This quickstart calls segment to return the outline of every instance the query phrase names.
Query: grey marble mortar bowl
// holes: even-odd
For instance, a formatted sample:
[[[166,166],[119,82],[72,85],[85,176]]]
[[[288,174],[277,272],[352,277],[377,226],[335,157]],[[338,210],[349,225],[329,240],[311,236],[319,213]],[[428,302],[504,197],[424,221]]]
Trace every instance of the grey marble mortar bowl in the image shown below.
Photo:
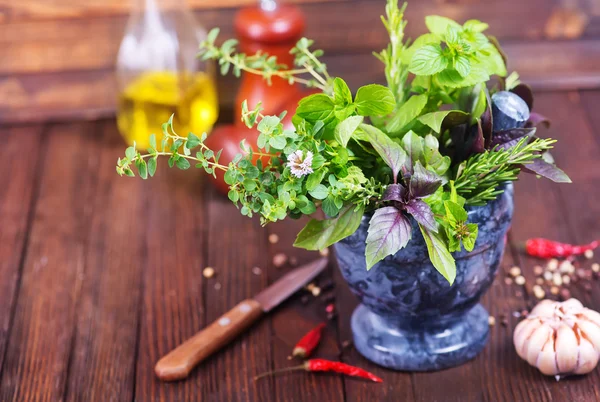
[[[492,284],[504,252],[506,232],[509,228],[513,214],[513,185],[508,183],[503,194],[485,206],[467,208],[470,222],[479,223],[479,233],[474,250],[470,253],[463,251],[455,253],[457,273],[455,283],[451,285],[438,273],[429,260],[426,245],[416,223],[412,221],[412,238],[406,247],[394,255],[386,258],[367,271],[364,254],[369,216],[364,216],[358,231],[334,245],[339,267],[351,290],[361,302],[352,315],[351,324],[355,346],[362,355],[379,365],[396,370],[417,371],[439,370],[459,365],[475,357],[485,346],[489,337],[488,313],[479,302],[480,297]]]

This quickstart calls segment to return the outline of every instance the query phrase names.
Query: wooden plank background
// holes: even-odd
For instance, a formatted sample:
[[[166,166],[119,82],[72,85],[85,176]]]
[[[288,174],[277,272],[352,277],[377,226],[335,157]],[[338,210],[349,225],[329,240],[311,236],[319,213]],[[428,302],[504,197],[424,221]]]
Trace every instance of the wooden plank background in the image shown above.
[[[98,118],[113,115],[116,96],[116,88],[113,71],[117,50],[125,28],[129,1],[119,0],[0,0],[0,124],[33,121]],[[500,38],[510,58],[509,68],[516,70],[538,90],[600,88],[600,0],[420,0],[409,3],[407,36],[414,37],[425,31],[423,17],[433,13],[451,17],[461,21],[476,17],[491,24],[490,32]],[[307,36],[315,39],[318,46],[326,51],[325,60],[333,74],[343,76],[354,88],[366,82],[381,81],[383,77],[381,64],[371,56],[371,52],[384,47],[388,37],[378,18],[384,11],[385,0],[295,0],[307,17]],[[255,3],[250,0],[188,0],[197,18],[207,28],[222,27],[223,37],[232,36],[232,22],[238,7]],[[219,79],[220,103],[230,110],[237,82],[227,77]],[[171,5],[183,0],[167,0]]]

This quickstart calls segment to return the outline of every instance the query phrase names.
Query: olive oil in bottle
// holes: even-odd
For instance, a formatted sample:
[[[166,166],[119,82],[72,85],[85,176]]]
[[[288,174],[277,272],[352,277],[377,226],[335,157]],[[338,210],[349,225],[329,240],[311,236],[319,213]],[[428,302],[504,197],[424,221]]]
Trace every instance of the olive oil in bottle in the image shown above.
[[[138,147],[145,149],[149,146],[149,135],[154,133],[159,144],[162,137],[162,125],[173,115],[173,124],[179,135],[186,136],[190,131],[198,135],[210,131],[217,118],[218,105],[215,87],[212,77],[206,73],[178,73],[165,71],[163,72],[147,72],[140,75],[125,88],[118,101],[117,122],[119,130],[127,142],[132,145],[134,140]]]
[[[117,110],[117,123],[119,131],[127,142],[144,149],[148,147],[150,134],[155,134],[158,144],[162,136],[162,125],[173,115],[174,128],[179,135],[186,136],[190,132],[200,135],[210,130],[217,119],[218,103],[212,71],[213,65],[198,59],[197,55],[199,43],[206,38],[206,32],[195,20],[184,0],[132,0],[131,14],[119,50],[116,67],[119,94]]]

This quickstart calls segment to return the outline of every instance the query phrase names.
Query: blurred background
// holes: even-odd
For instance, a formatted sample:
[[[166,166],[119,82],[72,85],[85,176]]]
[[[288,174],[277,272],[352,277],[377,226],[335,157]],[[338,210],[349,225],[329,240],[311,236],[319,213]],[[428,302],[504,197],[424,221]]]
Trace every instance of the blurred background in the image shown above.
[[[113,116],[127,85],[118,85],[115,66],[131,13],[137,7],[147,7],[148,0],[0,0],[0,125],[24,122],[95,119]],[[490,23],[490,33],[498,37],[509,57],[509,70],[518,70],[523,80],[537,90],[596,88],[600,85],[600,0],[415,0],[410,3],[407,12],[407,36],[414,37],[425,31],[424,15],[439,14],[461,21],[476,18]],[[385,47],[387,35],[379,19],[384,10],[385,0],[288,0],[303,12],[306,21],[305,36],[315,39],[315,45],[325,51],[324,59],[333,75],[343,76],[353,89],[364,83],[384,81],[382,65],[372,57],[371,52]],[[256,4],[255,0],[151,0],[162,9],[188,7],[198,25],[208,29],[221,26],[220,42],[225,38],[234,36],[234,18],[239,8]],[[239,81],[230,75],[217,78],[220,121],[231,122],[232,109]]]

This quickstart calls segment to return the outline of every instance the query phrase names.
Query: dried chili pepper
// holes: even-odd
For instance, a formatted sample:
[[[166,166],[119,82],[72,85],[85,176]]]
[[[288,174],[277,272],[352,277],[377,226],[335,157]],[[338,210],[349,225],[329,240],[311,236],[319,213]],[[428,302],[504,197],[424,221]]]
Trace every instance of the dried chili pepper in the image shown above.
[[[298,342],[294,348],[292,355],[295,357],[307,358],[311,354],[319,343],[325,324],[321,323],[316,327],[311,330],[302,337]]]
[[[583,254],[588,250],[592,250],[599,246],[599,242],[595,241],[585,245],[575,245],[557,242],[541,238],[528,239],[525,246],[527,254],[532,256],[542,258],[547,258],[566,257]]]
[[[257,380],[266,376],[287,372],[303,370],[310,372],[333,372],[352,377],[364,378],[381,384],[383,380],[375,375],[363,369],[340,362],[338,362],[322,359],[311,359],[306,361],[305,361],[303,365],[299,366],[290,367],[262,374],[253,379]]]

